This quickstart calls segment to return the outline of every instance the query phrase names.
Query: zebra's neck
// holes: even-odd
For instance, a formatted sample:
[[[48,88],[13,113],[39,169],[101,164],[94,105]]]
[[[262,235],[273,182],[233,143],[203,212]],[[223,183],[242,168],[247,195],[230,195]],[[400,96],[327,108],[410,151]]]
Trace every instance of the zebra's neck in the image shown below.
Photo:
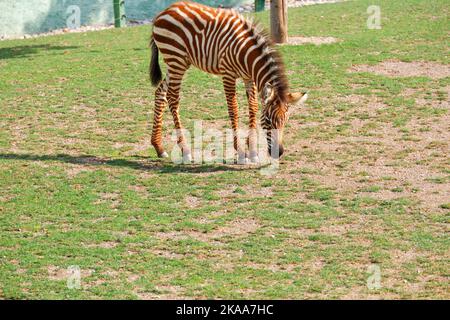
[[[253,25],[249,36],[253,38],[251,42],[245,46],[246,48],[243,53],[245,65],[248,66],[247,71],[256,85],[259,93],[262,94],[265,87],[268,83],[275,91],[275,93],[281,101],[285,102],[288,91],[288,85],[287,78],[285,74],[284,65],[280,55],[269,38],[264,32],[258,30]]]
[[[257,63],[255,70],[252,75],[253,80],[258,88],[258,92],[262,94],[266,85],[270,85],[274,89],[275,93],[282,102],[286,101],[287,91],[288,86],[287,81],[284,70],[284,66],[281,59],[276,51],[269,51],[265,50],[267,51],[262,53],[262,64]],[[270,48],[269,50],[274,50]]]

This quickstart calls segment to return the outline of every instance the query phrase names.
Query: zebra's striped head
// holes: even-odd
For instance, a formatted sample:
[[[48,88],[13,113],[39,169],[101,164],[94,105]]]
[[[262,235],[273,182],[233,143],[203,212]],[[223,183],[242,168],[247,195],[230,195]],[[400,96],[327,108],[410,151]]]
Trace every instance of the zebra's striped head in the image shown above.
[[[268,152],[272,158],[279,158],[284,153],[283,140],[283,132],[285,124],[288,120],[289,116],[293,112],[295,108],[303,104],[307,100],[308,96],[307,92],[301,93],[288,93],[284,99],[279,96],[274,88],[269,84],[267,84],[262,92],[263,104],[263,109],[261,117],[261,127],[265,130],[268,144]]]

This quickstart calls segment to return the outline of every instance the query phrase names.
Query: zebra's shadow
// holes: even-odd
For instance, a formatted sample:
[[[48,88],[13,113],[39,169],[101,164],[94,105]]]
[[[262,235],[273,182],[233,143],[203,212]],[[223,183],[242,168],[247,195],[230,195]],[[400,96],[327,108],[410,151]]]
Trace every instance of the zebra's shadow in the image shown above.
[[[192,173],[201,173],[229,171],[255,170],[255,167],[242,166],[233,164],[176,164],[170,161],[147,157],[135,156],[128,158],[111,158],[92,155],[44,154],[44,155],[24,153],[0,153],[0,160],[14,160],[36,162],[58,162],[82,165],[96,167],[122,167],[145,171],[154,171],[160,173],[175,173],[179,172]]]

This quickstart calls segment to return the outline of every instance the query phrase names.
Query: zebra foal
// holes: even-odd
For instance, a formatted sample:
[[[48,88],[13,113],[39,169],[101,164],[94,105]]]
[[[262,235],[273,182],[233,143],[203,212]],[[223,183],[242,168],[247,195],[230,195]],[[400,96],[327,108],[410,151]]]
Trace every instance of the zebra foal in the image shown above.
[[[192,2],[178,2],[173,4],[159,14],[154,20],[151,44],[152,57],[150,64],[150,76],[152,84],[156,86],[153,128],[151,141],[159,157],[167,157],[161,142],[163,110],[169,105],[177,132],[177,142],[183,153],[183,160],[187,162],[191,161],[191,152],[183,134],[179,113],[179,96],[182,79],[188,68],[192,65],[206,72],[222,76],[233,134],[234,147],[238,155],[238,163],[245,163],[249,157],[251,162],[258,162],[258,157],[254,132],[257,126],[258,95],[262,101],[261,127],[265,130],[268,144],[268,151],[272,157],[277,158],[283,154],[283,130],[288,117],[288,111],[295,105],[299,105],[307,99],[307,93],[289,93],[287,80],[281,58],[264,32],[255,25],[233,10],[212,8]],[[239,143],[238,134],[238,108],[236,94],[236,81],[240,78],[244,80],[249,106],[249,123],[248,154]],[[164,79],[159,64],[159,51],[167,67],[167,72]]]

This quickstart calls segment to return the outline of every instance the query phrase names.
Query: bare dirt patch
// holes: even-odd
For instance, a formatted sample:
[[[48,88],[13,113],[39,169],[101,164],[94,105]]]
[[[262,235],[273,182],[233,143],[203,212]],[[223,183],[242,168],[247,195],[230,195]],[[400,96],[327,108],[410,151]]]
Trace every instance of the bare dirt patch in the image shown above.
[[[70,164],[69,164],[65,170],[65,171],[69,178],[73,178],[79,174],[83,172],[91,172],[95,170],[95,169],[91,167],[86,165]]]
[[[147,187],[142,185],[132,185],[128,186],[128,189],[133,191],[139,194],[140,196],[145,197],[148,195]]]
[[[119,193],[101,193],[99,198],[94,204],[110,203],[110,207],[114,209],[118,207],[121,203],[121,197]]]
[[[361,286],[357,286],[359,287],[355,287],[351,288],[344,294],[339,298],[342,300],[369,300],[392,299],[398,299],[399,297],[397,294],[388,292],[390,293],[375,291],[377,293],[369,293],[368,290]]]
[[[411,249],[407,251],[405,251],[398,249],[396,249],[391,252],[390,257],[394,265],[402,265],[406,263],[414,262],[416,261],[418,257],[423,256],[418,251]]]
[[[273,196],[273,191],[271,187],[261,187],[257,185],[253,185],[251,186],[247,186],[243,188],[246,193],[247,194],[251,195],[254,197],[267,197],[269,198]]]
[[[292,140],[299,142],[291,148],[292,152],[296,152],[300,157],[296,167],[311,168],[310,177],[321,184],[334,190],[338,193],[348,195],[361,195],[384,201],[399,198],[407,198],[419,202],[423,212],[433,212],[442,211],[442,205],[448,202],[447,198],[450,193],[450,184],[443,170],[448,164],[448,150],[450,138],[450,114],[420,118],[414,117],[400,128],[385,120],[379,121],[388,107],[375,96],[369,97],[352,95],[345,97],[338,97],[337,100],[351,105],[350,109],[344,111],[340,117],[326,118],[321,121],[308,123],[307,126],[313,128],[331,128],[346,123],[348,127],[345,133],[331,139],[321,139],[319,135],[310,139]],[[428,105],[435,105],[444,97],[433,94],[427,101]],[[409,90],[406,94],[420,97],[422,93]],[[448,109],[448,103],[439,103],[441,109]],[[423,101],[419,99],[415,101],[418,107],[423,106]],[[286,179],[293,180],[292,174],[286,174]],[[346,232],[344,228],[335,232]]]
[[[179,240],[186,239],[190,237],[195,239],[199,241],[210,243],[221,243],[217,241],[219,241],[223,238],[229,237],[234,238],[238,238],[243,237],[256,231],[261,227],[260,223],[257,220],[249,218],[242,219],[237,219],[227,223],[226,225],[217,228],[208,232],[202,232],[194,230],[188,230],[165,232],[158,232],[154,234],[155,237],[160,239],[167,240]]]
[[[413,98],[417,105],[430,107],[437,108],[441,108],[445,109],[450,107],[450,85],[447,86],[440,89],[440,90],[428,92],[424,92],[420,90],[411,88],[407,88],[402,92],[402,96],[406,98]]]
[[[440,79],[450,76],[450,65],[446,65],[433,62],[422,61],[410,62],[405,62],[393,60],[388,60],[375,65],[357,65],[349,69],[350,72],[367,72],[390,77],[428,77],[432,79]]]
[[[253,233],[260,228],[259,222],[253,219],[248,218],[246,219],[237,219],[230,222],[225,225],[206,233],[195,231],[188,231],[187,234],[192,237],[200,241],[209,242],[213,242],[220,239],[228,237],[235,238],[243,237],[249,234]]]
[[[188,196],[185,197],[185,200],[187,207],[191,208],[195,208],[200,206],[201,204],[201,199],[197,197],[188,195]]]
[[[330,44],[335,43],[339,41],[337,38],[331,37],[308,37],[294,36],[288,38],[288,43],[283,45],[297,45],[312,44],[317,45]]]
[[[10,151],[13,153],[19,153],[21,150],[21,146],[20,146],[22,141],[26,141],[26,139],[28,136],[28,129],[27,125],[23,125],[15,124],[15,125],[11,127],[10,131],[11,141],[10,139],[11,143]]]
[[[127,277],[127,281],[131,283],[134,282],[135,282],[140,279],[140,275],[132,274]]]
[[[101,165],[107,163],[108,160],[106,159],[101,158],[97,157],[86,156],[82,157],[78,157],[74,163],[77,162],[75,163],[90,165]]]
[[[153,234],[154,237],[158,239],[165,240],[182,240],[187,238],[187,234],[185,232],[179,231],[169,231],[163,232],[165,231],[161,231]]]
[[[79,104],[81,105],[76,105],[72,106],[72,111],[76,114],[80,114],[89,119],[95,118],[97,115],[97,111],[95,107],[89,106],[85,104]]]
[[[201,224],[206,224],[213,223],[219,218],[223,216],[228,215],[230,210],[228,209],[222,209],[224,210],[213,211],[209,212],[207,216],[201,216],[192,220],[195,222]]]
[[[263,264],[261,263],[246,263],[245,266],[250,268],[263,270],[267,270],[273,272],[286,272],[291,273],[295,271],[295,269],[302,267],[302,265],[300,264],[296,264],[292,263],[288,264],[268,263]]]
[[[157,292],[143,292],[138,289],[135,292],[139,299],[144,300],[175,300],[186,299],[184,292],[184,288],[180,286],[166,285],[160,285],[155,287]]]
[[[150,251],[154,254],[158,256],[170,259],[180,259],[184,257],[184,255],[173,252],[169,250],[163,249],[164,250],[158,249],[157,249]]]
[[[138,142],[134,143],[119,143],[119,142],[114,145],[115,148],[119,149],[123,148],[128,149],[128,150],[124,152],[124,155],[129,156],[138,155],[143,152],[146,152],[152,148],[151,142],[149,137],[146,136],[142,138]]]
[[[85,244],[84,246],[88,248],[99,248],[110,249],[115,247],[119,244],[117,242],[111,241],[105,241],[103,242],[97,243]]]
[[[71,274],[69,270],[65,268],[61,268],[57,266],[51,265],[47,267],[48,277],[51,280],[66,280]],[[84,269],[80,270],[81,276],[82,278],[90,276],[94,271],[95,270]]]
[[[11,195],[0,195],[0,202],[7,202],[15,198],[15,196]]]
[[[227,186],[216,192],[216,194],[222,198],[229,198],[238,196],[240,194],[236,191],[240,191],[239,190],[237,185],[227,185]]]
[[[237,219],[229,223],[224,226],[220,227],[209,234],[212,237],[223,237],[227,236],[234,237],[240,237],[254,232],[260,228],[259,222],[253,219],[248,218],[244,219]]]

